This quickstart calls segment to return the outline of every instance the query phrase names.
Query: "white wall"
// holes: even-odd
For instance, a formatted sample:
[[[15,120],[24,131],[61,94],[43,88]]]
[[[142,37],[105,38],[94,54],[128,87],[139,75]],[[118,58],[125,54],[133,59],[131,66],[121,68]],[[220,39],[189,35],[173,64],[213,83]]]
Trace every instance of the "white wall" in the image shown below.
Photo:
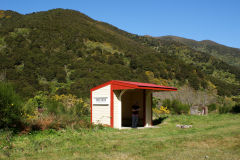
[[[96,124],[101,124],[110,125],[110,116],[111,118],[110,111],[110,107],[111,101],[110,90],[111,86],[109,85],[106,86],[101,88],[94,91],[92,91],[92,102],[95,97],[108,97],[109,103],[107,104],[101,105],[92,103],[92,122]]]
[[[152,95],[151,97],[152,91],[150,90],[146,90],[146,126],[145,124],[146,127],[151,126],[152,116],[151,118],[152,112],[152,105],[151,107],[152,103]]]
[[[121,127],[121,102],[120,98],[119,100],[121,91],[114,91],[114,98],[113,96],[114,104],[114,128],[116,128],[120,129]]]
[[[92,122],[96,124],[100,124],[111,125],[110,105],[111,103],[111,86],[109,85],[106,86],[101,88],[94,91],[92,91],[92,102],[95,97],[108,97],[110,103],[102,105],[92,103]],[[119,130],[122,126],[122,103],[120,98],[121,92],[122,91],[114,91],[113,97],[114,103],[113,102],[114,108],[113,113],[114,118],[113,122],[114,121],[113,127],[115,128],[119,128]],[[146,90],[146,127],[149,126],[151,126],[151,112],[152,102],[151,95],[152,91],[148,90]],[[123,96],[125,94],[124,92]]]

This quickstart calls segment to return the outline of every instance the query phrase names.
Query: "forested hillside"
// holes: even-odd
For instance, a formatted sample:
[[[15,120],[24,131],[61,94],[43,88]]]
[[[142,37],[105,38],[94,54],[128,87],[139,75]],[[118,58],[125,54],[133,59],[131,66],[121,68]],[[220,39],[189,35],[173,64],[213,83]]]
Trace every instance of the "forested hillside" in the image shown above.
[[[159,39],[170,40],[176,41],[184,44],[196,50],[207,53],[218,58],[231,65],[236,66],[240,68],[240,49],[236,48],[228,47],[217,43],[209,40],[197,41],[189,39],[173,36],[161,36],[163,37],[158,37]]]
[[[148,36],[140,36],[128,34],[128,36],[146,46],[150,46],[153,49],[161,54],[168,55],[172,55],[170,56],[176,57],[182,60],[187,64],[192,65],[196,67],[204,73],[208,77],[205,79],[209,79],[216,86],[218,90],[218,94],[223,95],[230,95],[231,89],[235,94],[239,94],[239,89],[240,72],[240,68],[236,66],[229,65],[228,63],[223,61],[218,58],[218,56],[214,56],[206,52],[196,50],[191,47],[171,38],[171,37],[156,38]],[[178,37],[182,40],[183,38]]]
[[[112,79],[148,82],[176,86],[188,84],[196,90],[203,88],[216,87],[219,95],[238,95],[240,86],[239,84],[240,74],[239,68],[231,66],[206,52],[202,52],[194,49],[185,44],[174,41],[134,35],[102,22],[96,21],[77,11],[60,9],[56,9],[44,12],[40,12],[23,15],[10,11],[0,11],[0,80],[7,81],[13,83],[20,94],[25,97],[30,97],[40,90],[49,92],[51,94],[60,94],[71,93],[81,97],[89,96],[89,90],[90,88]]]

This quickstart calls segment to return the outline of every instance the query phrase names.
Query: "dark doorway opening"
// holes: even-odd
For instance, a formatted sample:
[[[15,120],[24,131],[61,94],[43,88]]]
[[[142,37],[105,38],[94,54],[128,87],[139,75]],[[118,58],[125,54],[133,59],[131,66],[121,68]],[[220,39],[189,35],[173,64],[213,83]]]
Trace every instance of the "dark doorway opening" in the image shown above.
[[[137,103],[140,107],[139,115],[138,126],[139,127],[143,127],[144,125],[144,97],[144,90],[135,89],[133,90],[128,90],[123,94],[121,99],[122,103],[122,127],[131,127],[132,125],[132,106]]]

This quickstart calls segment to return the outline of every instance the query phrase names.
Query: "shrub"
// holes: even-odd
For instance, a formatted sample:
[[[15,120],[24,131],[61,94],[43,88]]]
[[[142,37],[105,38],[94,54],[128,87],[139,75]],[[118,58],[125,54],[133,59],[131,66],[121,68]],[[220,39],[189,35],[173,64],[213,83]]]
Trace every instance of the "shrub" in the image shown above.
[[[163,101],[163,106],[164,106],[168,107],[171,113],[180,114],[187,114],[189,112],[190,106],[186,104],[184,104],[177,100],[176,99],[171,101],[172,100],[167,99]]]
[[[209,105],[208,106],[208,111],[210,112],[218,110],[217,109],[217,104],[213,103]]]
[[[58,107],[55,107],[55,108],[64,112],[64,114],[71,114],[72,116],[76,116],[80,117],[89,116],[90,110],[89,104],[84,101],[83,100],[82,98],[78,98],[75,96],[70,94],[68,95],[56,95],[52,97],[52,100],[58,103]]]
[[[220,114],[229,113],[236,104],[237,103],[233,101],[232,98],[228,97],[219,97],[218,100],[219,105],[220,103],[219,108],[219,112]]]
[[[164,100],[163,101],[162,105],[167,107],[171,110],[169,111],[172,111],[171,105],[172,107],[172,101],[170,99],[166,99]]]
[[[153,97],[152,100],[152,108],[156,108],[158,105],[159,99],[155,97]]]
[[[162,106],[158,107],[153,108],[153,112],[154,116],[159,118],[162,114],[163,115],[170,114],[170,110],[166,107]]]
[[[13,88],[9,83],[1,82],[0,83],[0,128],[10,127],[11,128],[20,128],[22,123],[22,101],[18,94],[16,94]]]
[[[220,114],[229,113],[230,112],[232,108],[226,105],[222,105],[224,106],[219,106],[219,112]]]
[[[62,106],[64,105],[59,102],[53,99],[48,99],[44,108],[48,114],[53,114],[57,115],[64,114],[67,112],[66,107]]]
[[[72,95],[61,95],[47,96],[41,92],[37,95],[35,97],[28,100],[24,107],[24,113],[26,116],[26,122],[25,120],[26,127],[26,132],[33,130],[57,129],[69,127],[76,129],[85,127],[89,128],[91,126],[90,122],[88,118],[90,111],[88,103],[84,102],[81,98],[77,98],[76,96]]]
[[[52,114],[42,114],[40,115],[39,115],[37,119],[33,119],[28,127],[30,127],[30,130],[39,130],[54,129],[59,129],[59,124],[57,118]]]
[[[39,112],[42,112],[43,111],[45,107],[48,102],[48,95],[47,97],[46,93],[40,91],[35,97],[31,98],[24,104],[23,109],[23,114],[25,122],[28,123],[28,120],[36,119],[39,114]]]
[[[35,98],[30,98],[24,105],[23,107],[24,113],[25,116],[30,115],[36,114],[35,113],[37,109],[38,104],[37,103],[34,99]]]
[[[49,99],[47,104],[45,108],[46,108],[47,115],[48,114],[52,114],[56,116],[56,121],[52,121],[55,122],[55,127],[59,126],[61,128],[65,128],[69,126],[74,129],[83,128],[87,127],[88,129],[91,125],[90,122],[88,118],[90,112],[90,108],[88,103],[87,103],[82,99],[70,94],[71,95],[56,95]]]

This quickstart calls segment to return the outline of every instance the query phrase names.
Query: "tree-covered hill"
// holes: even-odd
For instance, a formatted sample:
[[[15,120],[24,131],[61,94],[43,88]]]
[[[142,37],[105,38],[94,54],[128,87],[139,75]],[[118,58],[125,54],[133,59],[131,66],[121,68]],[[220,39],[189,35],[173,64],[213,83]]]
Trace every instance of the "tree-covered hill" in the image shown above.
[[[234,92],[238,94],[239,94],[239,90],[237,86],[239,86],[240,74],[240,68],[236,66],[229,65],[229,64],[221,60],[216,56],[214,56],[206,52],[200,51],[191,47],[190,46],[176,40],[174,40],[170,37],[169,39],[168,37],[162,38],[157,38],[149,36],[140,36],[129,34],[128,35],[128,36],[146,46],[149,46],[154,49],[161,54],[174,56],[177,57],[182,60],[187,64],[193,65],[195,66],[205,74],[217,87],[220,94],[223,93],[225,94],[231,90],[228,86],[230,84],[235,84],[235,87]],[[190,40],[186,39],[185,38],[186,41],[191,42]],[[180,36],[179,39],[181,39]]]
[[[228,47],[217,43],[209,40],[197,41],[180,37],[172,36],[161,36],[163,37],[158,37],[159,39],[170,40],[176,41],[184,44],[196,50],[203,52],[205,52],[220,59],[225,62],[231,65],[236,66],[240,68],[240,49],[236,48]]]
[[[238,87],[239,89],[240,70],[231,66],[224,62],[204,52],[200,52],[184,44],[178,42],[138,36],[128,33],[108,24],[94,20],[79,12],[71,10],[57,9],[52,10],[22,15],[12,11],[0,11],[0,80],[4,80],[13,83],[19,93],[25,97],[33,96],[36,92],[40,90],[55,94],[70,93],[74,94],[80,97],[85,97],[89,95],[90,88],[112,79],[137,81],[179,86],[187,83],[194,88],[198,89],[212,87],[216,87],[219,95],[235,95],[239,94]]]

